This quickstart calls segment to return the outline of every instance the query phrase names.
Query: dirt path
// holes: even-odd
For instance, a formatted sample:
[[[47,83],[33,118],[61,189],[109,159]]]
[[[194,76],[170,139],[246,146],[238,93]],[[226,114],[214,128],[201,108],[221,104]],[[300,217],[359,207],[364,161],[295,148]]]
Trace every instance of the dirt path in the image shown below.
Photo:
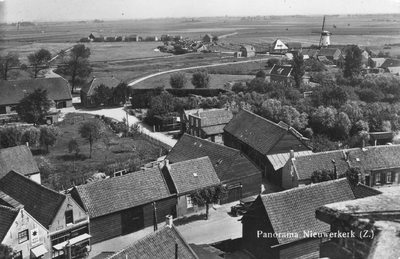
[[[202,68],[220,66],[229,65],[233,64],[246,63],[262,61],[265,61],[269,59],[270,58],[261,58],[263,59],[249,60],[248,60],[233,62],[224,63],[216,64],[205,65],[192,67],[182,68],[165,71],[160,72],[150,75],[144,77],[133,81],[127,84],[130,86],[136,85],[136,84],[141,82],[152,77],[153,77],[164,74],[170,73],[187,70]]]

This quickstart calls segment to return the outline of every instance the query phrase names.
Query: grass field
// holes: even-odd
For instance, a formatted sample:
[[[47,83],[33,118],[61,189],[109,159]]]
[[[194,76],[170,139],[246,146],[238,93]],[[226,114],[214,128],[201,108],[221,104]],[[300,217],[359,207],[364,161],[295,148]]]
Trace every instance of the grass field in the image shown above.
[[[81,183],[99,170],[108,174],[114,170],[120,170],[126,168],[138,169],[140,164],[156,159],[160,153],[160,148],[145,140],[134,140],[130,138],[120,138],[107,127],[105,127],[105,131],[101,139],[94,143],[92,158],[89,158],[89,143],[79,135],[78,130],[82,122],[89,120],[94,119],[93,115],[79,113],[75,114],[66,114],[65,120],[57,125],[61,131],[55,146],[50,148],[50,153],[46,155],[38,155],[34,157],[37,163],[46,169],[42,171],[42,174],[47,174],[47,178],[44,182],[44,184],[57,190],[71,186],[73,182],[77,184]],[[74,161],[74,156],[68,152],[68,143],[72,138],[76,139],[80,148],[80,152]],[[109,145],[104,144],[106,139],[109,141]]]
[[[232,82],[252,80],[255,77],[252,75],[231,75],[215,74],[211,74],[210,77],[211,78],[210,83],[210,88],[220,89],[224,89],[224,84]],[[151,89],[156,87],[160,87],[164,86],[166,88],[171,88],[169,81],[170,77],[172,73],[167,73],[169,74],[165,74],[150,78],[135,85],[134,88],[136,89],[140,88],[145,89]],[[192,89],[195,87],[191,83],[191,79],[192,73],[185,73],[187,79],[187,83],[184,89]]]

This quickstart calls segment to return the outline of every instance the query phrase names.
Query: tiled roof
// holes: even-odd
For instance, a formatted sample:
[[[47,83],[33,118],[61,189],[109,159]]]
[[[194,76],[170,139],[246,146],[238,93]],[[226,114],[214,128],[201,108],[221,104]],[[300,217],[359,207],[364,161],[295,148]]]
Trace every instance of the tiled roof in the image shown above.
[[[1,244],[8,231],[11,227],[15,220],[19,212],[19,209],[16,209],[9,207],[1,205],[0,206],[0,242]]]
[[[210,136],[211,135],[215,135],[224,133],[223,132],[223,130],[226,124],[221,124],[223,125],[219,125],[204,127],[202,127],[202,130],[205,134]]]
[[[13,198],[20,203],[24,205],[24,209],[34,218],[46,228],[48,228],[52,223],[60,207],[66,198],[66,196],[41,185],[13,171],[11,171],[0,180],[0,190]]]
[[[201,158],[193,159],[177,163],[171,164],[170,174],[177,189],[178,194],[188,193],[188,192],[207,187],[216,185],[220,183],[220,181],[208,157],[203,157]]]
[[[201,125],[202,127],[219,125],[228,123],[233,117],[233,115],[231,111],[224,109],[212,109],[210,110],[206,110],[200,111],[197,113],[192,114],[201,118]]]
[[[189,116],[189,114],[194,114],[200,112],[204,111],[203,110],[202,108],[198,109],[184,110],[183,111],[183,112],[185,115],[187,119]]]
[[[277,154],[267,155],[268,160],[269,160],[274,168],[275,171],[281,168],[286,165],[287,162],[290,158],[290,154],[289,152],[287,153],[283,153]],[[294,152],[294,156],[297,157],[312,154],[312,151],[310,150],[306,151],[304,151]]]
[[[64,78],[60,77],[53,78],[40,78],[24,80],[6,81],[0,81],[0,105],[5,105],[18,104],[20,100],[24,97],[25,93],[32,92],[36,89],[41,87],[48,91],[48,98],[55,101],[64,100],[72,100],[71,92],[70,87],[68,83]]]
[[[302,47],[301,43],[297,42],[287,42],[286,45],[289,49],[301,49]]]
[[[336,166],[338,175],[346,172],[350,168],[349,164],[345,160],[345,150],[334,150],[336,151],[331,151],[316,153],[299,157],[292,161],[299,180],[310,179],[314,171],[319,170],[325,170],[329,169],[333,171],[334,167],[332,161],[334,158]]]
[[[143,238],[136,241],[134,243],[113,255],[107,258],[110,259],[151,259],[155,258],[160,259],[168,259],[175,258],[176,244],[178,248],[178,258],[187,259],[198,259],[197,256],[184,239],[177,229],[173,225],[172,227],[164,226],[163,228],[148,235]]]
[[[381,66],[382,68],[395,67],[399,67],[400,65],[400,59],[386,59]]]
[[[352,186],[353,193],[356,195],[354,196],[358,199],[381,194],[383,193],[373,188],[368,186],[361,183],[359,183],[355,186]]]
[[[286,191],[263,195],[261,195],[261,199],[272,225],[274,233],[298,233],[298,237],[279,235],[277,237],[279,244],[289,243],[304,238],[303,231],[305,230],[317,233],[326,232],[330,231],[330,225],[320,221],[315,218],[315,210],[323,205],[331,203],[356,199],[348,182],[344,177],[344,179],[334,180],[308,186],[291,189]]]
[[[0,149],[0,178],[7,174],[9,171],[13,170],[22,174],[23,175],[28,175],[36,173],[39,173],[39,169],[37,165],[29,148],[24,145],[20,145],[22,146],[17,146],[13,147]]]
[[[83,203],[86,210],[91,218],[97,217],[126,209],[134,207],[169,197],[171,196],[164,179],[158,167],[155,167],[150,169],[139,171],[116,177],[75,187]]]
[[[320,56],[333,57],[339,50],[335,48],[324,48],[320,49],[317,55],[318,56]]]
[[[394,168],[400,168],[400,145],[385,145],[383,146],[375,146],[367,147],[364,149],[351,149],[348,153],[348,157],[351,167],[359,167],[364,171],[368,171],[372,170]]]
[[[23,205],[14,199],[12,197],[1,191],[0,192],[0,204],[10,207],[18,209],[21,208],[23,208]]]
[[[271,70],[270,73],[270,75],[276,75],[283,76],[287,77],[290,76],[292,69],[292,67],[290,66],[283,66],[277,65],[275,64]]]
[[[166,158],[172,163],[208,156],[219,178],[222,182],[226,180],[234,179],[255,174],[259,174],[259,171],[256,166],[240,153],[241,151],[222,145],[199,138],[188,134],[184,134],[175,145],[169,153]]]
[[[306,55],[308,55],[310,57],[314,57],[317,53],[318,50],[316,49],[302,49],[301,54]]]
[[[237,113],[235,117],[225,126],[224,131],[228,132],[241,141],[247,144],[256,150],[263,154],[267,154],[270,149],[289,131],[282,127],[277,124],[262,117],[250,112],[243,109]]]
[[[85,93],[89,96],[93,95],[95,91],[94,90],[99,86],[103,84],[104,85],[110,88],[115,88],[121,82],[114,77],[107,77],[99,78],[95,77],[80,90]]]
[[[255,51],[255,48],[253,46],[249,45],[241,45],[241,49],[242,48],[246,49],[246,51]]]

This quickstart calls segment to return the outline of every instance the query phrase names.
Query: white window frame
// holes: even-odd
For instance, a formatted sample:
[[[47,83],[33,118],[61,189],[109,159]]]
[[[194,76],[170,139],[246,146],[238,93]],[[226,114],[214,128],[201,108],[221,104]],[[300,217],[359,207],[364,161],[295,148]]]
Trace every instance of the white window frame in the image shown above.
[[[192,208],[193,208],[193,204],[189,195],[187,195],[186,198],[187,209]]]
[[[376,173],[375,176],[375,183],[381,183],[381,177],[380,173]]]
[[[386,175],[386,183],[392,183],[392,172],[387,172]]]

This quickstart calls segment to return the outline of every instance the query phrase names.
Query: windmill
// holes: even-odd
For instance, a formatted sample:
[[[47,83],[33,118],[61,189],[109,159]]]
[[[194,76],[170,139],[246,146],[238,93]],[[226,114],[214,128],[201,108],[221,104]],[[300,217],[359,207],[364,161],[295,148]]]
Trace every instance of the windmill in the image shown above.
[[[320,47],[322,46],[326,46],[330,45],[330,35],[332,35],[329,31],[325,30],[324,31],[325,21],[325,17],[324,15],[323,21],[321,33],[319,45]]]

